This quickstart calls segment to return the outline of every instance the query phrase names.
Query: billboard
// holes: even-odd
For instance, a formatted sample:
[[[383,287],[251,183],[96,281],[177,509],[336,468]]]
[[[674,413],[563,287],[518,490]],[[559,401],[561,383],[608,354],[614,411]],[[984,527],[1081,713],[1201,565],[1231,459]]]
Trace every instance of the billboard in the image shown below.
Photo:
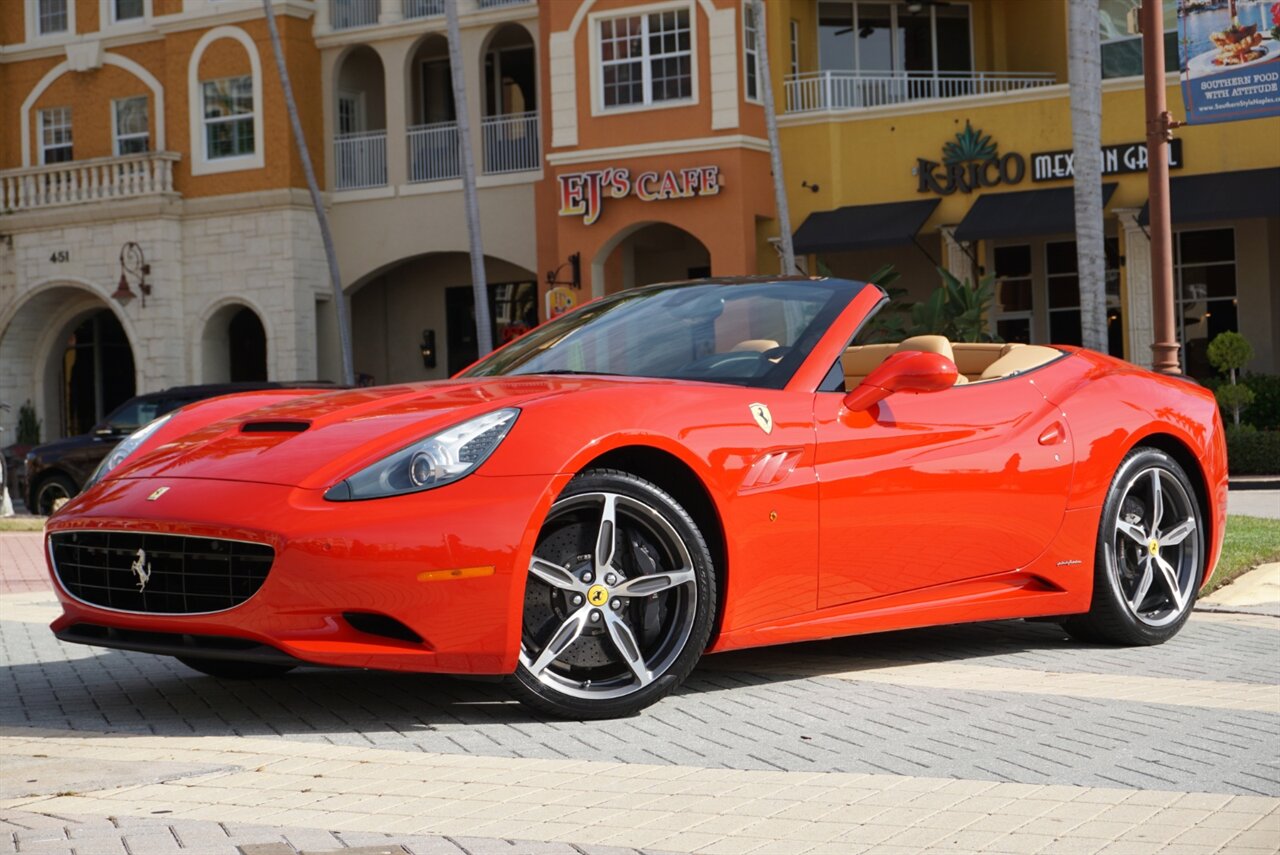
[[[1273,0],[1179,0],[1178,15],[1179,64],[1187,121],[1191,123],[1210,123],[1280,115],[1280,3]]]

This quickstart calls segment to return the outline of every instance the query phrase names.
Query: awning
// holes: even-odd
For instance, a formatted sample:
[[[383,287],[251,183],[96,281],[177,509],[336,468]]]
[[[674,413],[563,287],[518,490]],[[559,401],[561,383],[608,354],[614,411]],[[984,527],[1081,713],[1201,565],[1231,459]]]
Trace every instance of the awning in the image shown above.
[[[1175,223],[1180,223],[1280,216],[1280,167],[1172,178],[1170,183],[1171,220]],[[1149,222],[1149,202],[1141,211],[1138,222],[1145,227]]]
[[[1012,238],[1071,233],[1075,231],[1074,187],[1066,186],[1056,188],[1026,191],[985,194],[977,199],[953,234],[958,241]],[[1103,206],[1107,204],[1118,185],[1113,182],[1103,184]]]
[[[808,216],[793,236],[794,251],[798,254],[866,250],[908,244],[912,243],[916,234],[940,203],[938,198],[904,202],[842,207],[832,211],[816,212]]]

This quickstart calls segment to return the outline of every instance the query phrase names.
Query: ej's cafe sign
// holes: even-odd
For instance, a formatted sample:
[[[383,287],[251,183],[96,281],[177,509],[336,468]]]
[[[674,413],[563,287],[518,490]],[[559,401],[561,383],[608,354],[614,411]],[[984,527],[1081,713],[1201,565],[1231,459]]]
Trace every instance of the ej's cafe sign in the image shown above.
[[[609,167],[597,170],[559,175],[560,216],[581,216],[585,225],[592,225],[601,216],[604,198],[621,199],[631,195],[643,202],[648,202],[718,195],[723,185],[719,166],[698,166],[689,168],[641,172],[633,178],[630,169],[621,167]]]

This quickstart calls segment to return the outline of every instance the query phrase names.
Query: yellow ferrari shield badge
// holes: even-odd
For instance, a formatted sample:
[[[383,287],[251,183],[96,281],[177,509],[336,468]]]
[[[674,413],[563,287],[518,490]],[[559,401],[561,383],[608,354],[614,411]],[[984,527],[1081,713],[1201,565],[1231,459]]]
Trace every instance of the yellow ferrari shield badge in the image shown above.
[[[609,594],[607,589],[602,585],[594,585],[588,591],[587,598],[591,605],[598,607],[605,605],[609,599]]]
[[[749,404],[749,409],[756,423],[767,434],[771,434],[773,427],[773,418],[767,405],[760,403]]]

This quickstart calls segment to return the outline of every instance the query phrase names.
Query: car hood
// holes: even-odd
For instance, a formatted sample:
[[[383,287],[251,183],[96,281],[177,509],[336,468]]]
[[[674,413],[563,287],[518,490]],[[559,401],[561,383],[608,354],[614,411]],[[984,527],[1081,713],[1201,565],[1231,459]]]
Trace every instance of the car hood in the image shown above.
[[[669,383],[644,379],[534,375],[476,380],[455,380],[349,390],[291,399],[196,428],[127,463],[117,478],[195,478],[270,483],[314,489],[325,487],[402,448],[450,426],[491,411],[597,387],[624,384]]]

